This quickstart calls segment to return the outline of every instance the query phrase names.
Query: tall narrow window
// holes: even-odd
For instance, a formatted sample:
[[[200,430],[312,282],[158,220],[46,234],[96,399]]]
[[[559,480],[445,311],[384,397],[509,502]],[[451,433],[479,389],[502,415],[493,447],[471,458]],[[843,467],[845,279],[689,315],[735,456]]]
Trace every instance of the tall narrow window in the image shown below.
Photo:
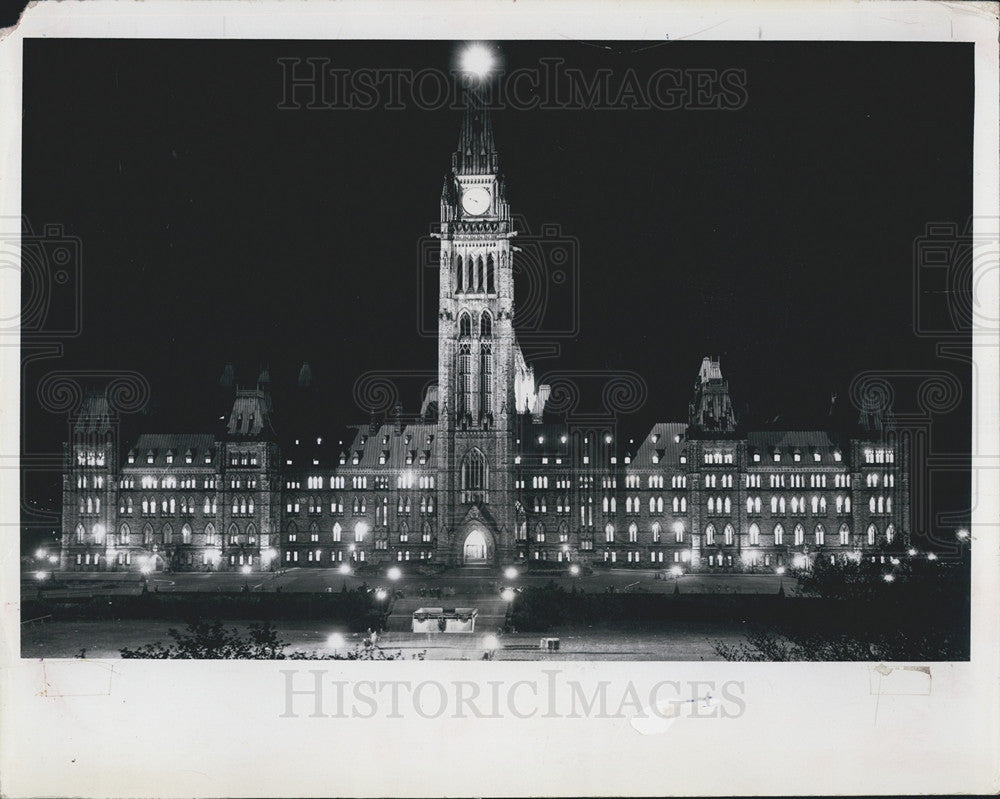
[[[480,333],[482,338],[486,338],[487,339],[492,337],[492,317],[490,313],[484,311],[482,315],[480,324],[481,328]]]
[[[476,260],[477,290],[479,293],[483,293],[485,288],[484,279],[484,264],[482,256],[477,256]]]
[[[463,312],[459,318],[459,334],[460,338],[468,338],[471,334],[471,320],[468,313]]]
[[[783,526],[779,523],[775,525],[773,533],[774,535],[774,543],[777,547],[783,545],[783,532],[784,534]]]
[[[759,545],[760,541],[760,531],[759,527],[756,523],[750,524],[749,533],[749,541],[750,545],[755,546]]]
[[[713,545],[715,541],[715,529],[714,525],[710,524],[705,528],[705,536],[707,545]]]
[[[463,291],[463,260],[461,255],[457,255],[455,262],[456,289],[457,293]]]
[[[463,415],[471,412],[472,377],[471,372],[471,351],[468,344],[462,344],[459,350],[458,356],[458,415]]]
[[[734,529],[731,524],[727,524],[724,529],[724,541],[726,545],[732,545],[734,538]]]
[[[494,258],[492,254],[487,255],[486,268],[486,291],[493,294],[496,290],[495,285],[495,267]]]
[[[492,345],[484,342],[481,346],[480,365],[480,412],[481,416],[492,413],[492,405],[491,401],[492,395],[493,365]],[[488,315],[484,313],[483,320],[485,326]]]
[[[463,501],[481,501],[488,502],[489,468],[485,455],[478,449],[472,449],[464,458],[461,471],[461,481],[463,493]]]

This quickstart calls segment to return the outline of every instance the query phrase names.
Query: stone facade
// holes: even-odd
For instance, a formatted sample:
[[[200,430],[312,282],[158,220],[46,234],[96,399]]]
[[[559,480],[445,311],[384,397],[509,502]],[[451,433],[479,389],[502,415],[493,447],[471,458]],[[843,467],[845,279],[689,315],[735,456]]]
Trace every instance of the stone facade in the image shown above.
[[[871,418],[853,432],[745,430],[738,423],[718,359],[703,359],[685,422],[657,423],[639,443],[617,441],[612,430],[555,423],[544,414],[549,387],[537,384],[514,331],[512,222],[488,113],[477,109],[472,95],[441,197],[438,383],[427,391],[419,418],[373,419],[335,435],[279,440],[265,372],[254,389],[238,389],[224,430],[217,434],[144,434],[121,454],[106,397],[89,396],[74,424],[64,470],[62,569],[247,569],[413,561],[502,565],[520,560],[579,561],[690,569],[763,569],[807,567],[817,558],[857,558],[880,547],[906,547],[909,531],[907,454],[888,422]]]

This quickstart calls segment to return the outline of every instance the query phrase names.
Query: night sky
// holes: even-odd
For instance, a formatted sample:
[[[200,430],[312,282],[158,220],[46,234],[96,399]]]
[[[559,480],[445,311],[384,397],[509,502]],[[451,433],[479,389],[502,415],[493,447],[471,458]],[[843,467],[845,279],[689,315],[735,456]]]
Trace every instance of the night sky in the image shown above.
[[[536,370],[637,372],[649,387],[644,405],[622,425],[637,438],[654,421],[683,421],[702,356],[720,355],[736,408],[749,420],[780,417],[787,426],[825,425],[833,391],[844,405],[853,375],[866,370],[948,370],[962,384],[963,402],[933,420],[933,449],[939,453],[969,453],[970,390],[968,365],[935,356],[936,339],[914,335],[914,242],[931,222],[965,225],[972,208],[973,46],[929,43],[646,43],[521,42],[500,44],[507,70],[538,68],[542,58],[557,58],[586,76],[609,68],[611,85],[664,68],[745,70],[747,103],[737,110],[500,109],[492,117],[512,211],[535,234],[554,223],[579,255],[568,272],[580,292],[576,307],[565,284],[550,296],[552,325],[579,313],[579,335],[534,339],[561,347],[557,358],[535,360]],[[227,401],[218,384],[225,362],[234,362],[237,382],[252,385],[261,363],[269,363],[280,431],[283,408],[295,408],[299,366],[310,362],[320,428],[368,420],[354,399],[354,380],[370,369],[401,373],[436,370],[436,342],[421,332],[421,293],[436,298],[437,287],[421,276],[421,242],[438,218],[441,186],[457,139],[461,111],[454,109],[281,110],[284,57],[325,57],[338,69],[449,69],[457,45],[447,42],[304,42],[29,40],[24,46],[23,213],[36,232],[53,223],[81,241],[82,334],[60,339],[62,355],[31,362],[24,370],[25,529],[53,530],[60,478],[50,463],[67,431],[67,417],[38,407],[36,383],[51,371],[142,372],[153,390],[147,412],[123,420],[123,431],[211,431]],[[935,483],[936,511],[968,508],[967,472]],[[399,379],[405,413],[419,411],[422,374]],[[897,411],[915,410],[914,383],[897,394]],[[600,383],[585,403],[600,408]],[[919,309],[936,298],[918,295]]]

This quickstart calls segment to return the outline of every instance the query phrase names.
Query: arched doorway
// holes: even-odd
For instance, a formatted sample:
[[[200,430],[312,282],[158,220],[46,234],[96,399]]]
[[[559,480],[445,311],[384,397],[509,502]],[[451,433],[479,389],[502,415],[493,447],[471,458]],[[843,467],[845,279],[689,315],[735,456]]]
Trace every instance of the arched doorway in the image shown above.
[[[486,563],[489,559],[491,554],[489,551],[488,540],[481,529],[474,529],[465,540],[463,548],[463,562],[467,564],[481,564]]]

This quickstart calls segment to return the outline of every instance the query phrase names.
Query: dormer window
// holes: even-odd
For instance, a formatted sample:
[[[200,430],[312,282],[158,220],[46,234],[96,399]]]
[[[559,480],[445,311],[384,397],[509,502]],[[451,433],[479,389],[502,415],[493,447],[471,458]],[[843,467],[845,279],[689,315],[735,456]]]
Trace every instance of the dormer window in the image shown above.
[[[820,462],[821,460],[821,456],[819,452],[814,452],[814,462]]]
[[[793,453],[793,458],[794,462],[800,462],[801,460],[801,453],[797,451]]]
[[[135,462],[135,456],[134,452],[130,451],[128,454],[128,458],[127,459],[129,464],[134,464]]]
[[[753,461],[756,462],[760,462],[760,453],[754,451],[753,456]]]
[[[172,452],[168,452],[166,456],[166,463],[168,464],[172,464],[173,462],[174,457]]]
[[[657,443],[659,439],[659,435],[658,433],[654,433],[651,435],[651,439],[652,443]]]
[[[842,456],[839,450],[835,450],[833,454],[834,460],[836,462],[841,462],[842,458]]]
[[[773,459],[775,463],[780,462],[781,458],[780,452],[776,451],[773,454]]]
[[[147,453],[147,464],[153,464],[154,460],[154,453],[151,451]]]

